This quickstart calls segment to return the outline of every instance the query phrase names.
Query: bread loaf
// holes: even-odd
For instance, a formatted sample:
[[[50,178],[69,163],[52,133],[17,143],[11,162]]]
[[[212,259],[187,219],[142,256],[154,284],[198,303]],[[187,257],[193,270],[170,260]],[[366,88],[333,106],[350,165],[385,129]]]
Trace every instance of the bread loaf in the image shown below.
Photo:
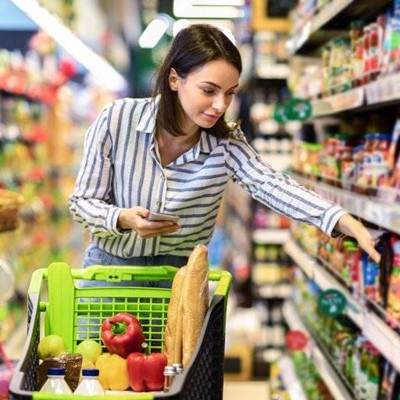
[[[197,245],[190,255],[187,263],[185,277],[183,284],[182,301],[183,320],[182,325],[182,362],[185,368],[187,366],[193,354],[198,341],[208,307],[209,298],[208,275],[209,270],[208,257],[208,248],[204,245]]]
[[[182,363],[182,320],[183,316],[182,309],[182,301],[181,303],[183,286],[186,270],[186,266],[181,268],[175,275],[172,285],[171,294],[167,315],[167,324],[165,330],[165,353],[168,359],[168,364],[171,365],[174,363]]]

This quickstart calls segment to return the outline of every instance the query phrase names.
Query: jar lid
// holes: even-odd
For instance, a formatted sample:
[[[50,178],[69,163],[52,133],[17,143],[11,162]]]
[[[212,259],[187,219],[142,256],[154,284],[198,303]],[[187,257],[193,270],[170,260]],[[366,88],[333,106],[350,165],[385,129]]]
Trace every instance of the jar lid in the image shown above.
[[[61,376],[65,375],[65,368],[55,367],[51,367],[53,368],[48,368],[47,373],[47,375],[54,375]]]
[[[82,369],[82,376],[99,376],[99,369],[90,368]]]

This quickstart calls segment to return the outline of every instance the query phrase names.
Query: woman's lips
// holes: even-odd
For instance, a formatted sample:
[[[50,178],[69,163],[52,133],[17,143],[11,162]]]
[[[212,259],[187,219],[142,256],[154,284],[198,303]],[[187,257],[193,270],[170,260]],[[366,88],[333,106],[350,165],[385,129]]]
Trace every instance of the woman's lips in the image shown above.
[[[204,113],[203,114],[204,116],[207,120],[212,121],[217,121],[219,119],[220,115],[212,115]]]

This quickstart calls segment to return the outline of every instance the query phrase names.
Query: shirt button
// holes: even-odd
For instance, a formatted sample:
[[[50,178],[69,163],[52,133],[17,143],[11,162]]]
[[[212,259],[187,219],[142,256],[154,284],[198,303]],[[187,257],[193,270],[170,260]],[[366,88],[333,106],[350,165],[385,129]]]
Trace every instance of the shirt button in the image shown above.
[[[159,201],[155,204],[157,204],[157,206],[161,206],[162,202],[161,204],[161,201]]]

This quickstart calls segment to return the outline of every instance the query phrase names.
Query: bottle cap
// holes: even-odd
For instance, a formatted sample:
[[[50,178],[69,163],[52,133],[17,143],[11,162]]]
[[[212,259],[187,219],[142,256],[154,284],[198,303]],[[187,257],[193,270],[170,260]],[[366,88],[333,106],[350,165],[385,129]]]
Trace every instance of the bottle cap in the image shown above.
[[[164,371],[164,375],[167,376],[172,376],[176,375],[176,370],[174,366],[165,366]]]
[[[82,376],[86,376],[95,377],[99,376],[99,369],[89,368],[85,369],[82,369]]]
[[[183,371],[183,364],[181,363],[174,363],[172,366],[174,367],[176,372],[178,373],[182,373]]]
[[[47,373],[47,375],[54,375],[61,376],[65,375],[65,368],[61,368],[51,367],[53,368],[48,368]]]

